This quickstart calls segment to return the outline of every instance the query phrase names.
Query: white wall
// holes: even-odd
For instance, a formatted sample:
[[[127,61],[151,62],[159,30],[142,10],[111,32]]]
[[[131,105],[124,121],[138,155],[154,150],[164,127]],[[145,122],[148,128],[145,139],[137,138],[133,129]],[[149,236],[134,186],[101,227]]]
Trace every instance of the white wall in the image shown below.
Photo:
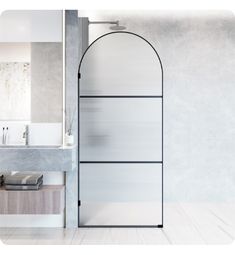
[[[60,10],[13,10],[9,10],[2,13],[0,17],[0,42],[62,42],[62,11]]]
[[[144,11],[138,12],[124,11],[114,12],[110,11],[96,12],[81,11],[79,16],[89,16],[89,20],[120,20],[120,24],[127,26],[127,30],[140,34],[152,43],[160,55],[163,63],[164,71],[164,124],[165,200],[170,201],[235,201],[235,162],[234,158],[235,144],[235,102],[234,98],[235,88],[235,75],[234,71],[235,61],[235,22],[234,15],[230,12],[223,11],[219,12],[178,12]],[[90,41],[105,33],[110,32],[107,25],[90,25]]]
[[[31,56],[30,51],[31,51],[30,47],[30,43],[9,43],[11,42],[3,43],[4,42],[0,43],[0,62],[26,62],[30,63],[31,59]]]

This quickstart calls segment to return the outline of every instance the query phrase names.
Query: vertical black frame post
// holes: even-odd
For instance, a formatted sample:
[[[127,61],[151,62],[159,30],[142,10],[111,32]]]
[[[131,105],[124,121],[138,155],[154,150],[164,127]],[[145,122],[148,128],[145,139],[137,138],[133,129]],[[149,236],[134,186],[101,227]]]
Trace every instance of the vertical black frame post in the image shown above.
[[[83,54],[78,67],[78,198],[79,196],[78,204],[79,208],[81,206],[80,195],[80,164],[96,164],[100,163],[105,164],[129,164],[133,163],[144,164],[148,163],[155,164],[161,164],[162,184],[162,196],[161,202],[162,220],[161,224],[157,225],[88,225],[80,226],[80,209],[78,209],[78,227],[93,228],[152,228],[163,228],[164,220],[164,144],[163,146],[164,140],[164,133],[163,129],[165,124],[163,124],[164,120],[163,113],[164,115],[164,110],[163,106],[164,106],[163,98],[164,90],[163,91],[164,85],[163,87],[164,78],[163,67],[161,59],[157,51],[149,41],[143,37],[135,33],[127,31],[117,31],[113,32],[107,33],[99,37],[90,44],[87,48]],[[162,157],[161,161],[80,161],[80,98],[160,98],[162,101],[162,128]],[[117,33],[121,33],[130,34],[138,37],[143,40],[152,48],[158,59],[160,64],[161,72],[161,83],[162,95],[155,95],[157,96],[149,95],[144,96],[138,95],[134,96],[134,95],[92,95],[80,95],[80,83],[81,75],[80,71],[83,59],[90,47],[94,44],[100,39],[104,37],[113,34]]]

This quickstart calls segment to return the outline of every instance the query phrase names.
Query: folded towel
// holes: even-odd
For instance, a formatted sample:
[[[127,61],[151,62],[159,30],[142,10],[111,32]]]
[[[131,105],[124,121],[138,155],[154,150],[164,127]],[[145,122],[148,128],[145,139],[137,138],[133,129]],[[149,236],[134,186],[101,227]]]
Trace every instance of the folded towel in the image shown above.
[[[43,183],[43,182],[42,178],[41,180],[38,184],[30,185],[5,185],[5,189],[8,190],[39,190],[41,187]]]
[[[32,173],[23,173],[17,172],[17,173],[9,175],[5,175],[5,179],[4,181],[5,185],[35,185],[39,183],[39,182],[43,180],[43,176],[42,174]]]

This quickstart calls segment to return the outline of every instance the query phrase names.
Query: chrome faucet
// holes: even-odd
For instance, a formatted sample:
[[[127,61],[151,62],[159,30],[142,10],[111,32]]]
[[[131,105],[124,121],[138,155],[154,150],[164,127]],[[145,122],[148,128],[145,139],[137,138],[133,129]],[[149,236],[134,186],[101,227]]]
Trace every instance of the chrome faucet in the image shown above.
[[[25,138],[25,145],[28,145],[29,141],[28,137],[29,139],[29,129],[28,125],[25,125],[25,132],[23,134],[23,138]]]
[[[7,126],[6,128],[4,127],[3,126],[2,135],[2,145],[6,145],[8,143],[9,137],[9,132],[8,134],[9,130]]]

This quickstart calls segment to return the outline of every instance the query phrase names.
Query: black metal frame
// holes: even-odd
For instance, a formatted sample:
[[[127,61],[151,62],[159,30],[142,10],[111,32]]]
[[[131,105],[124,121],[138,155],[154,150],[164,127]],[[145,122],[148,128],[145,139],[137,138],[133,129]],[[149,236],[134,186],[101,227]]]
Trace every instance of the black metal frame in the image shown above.
[[[80,98],[162,98],[162,96],[154,96],[148,95],[144,96],[138,95],[135,96],[131,95],[81,95]]]
[[[135,33],[126,31],[118,31],[114,32],[107,33],[99,37],[90,44],[82,56],[79,64],[78,71],[78,195],[79,199],[78,204],[78,227],[91,228],[111,228],[109,227],[116,228],[163,228],[164,218],[164,208],[163,204],[164,200],[163,190],[164,192],[163,161],[163,141],[164,143],[163,136],[163,69],[162,62],[158,53],[151,43],[147,40],[141,36]],[[162,157],[162,161],[80,161],[80,104],[80,98],[160,98],[162,101]],[[162,195],[162,209],[161,207],[162,213],[162,220],[161,224],[155,225],[82,225],[81,227],[79,220],[79,208],[81,204],[80,198],[79,194],[80,194],[80,164],[100,164],[98,163],[107,164],[130,164],[134,163],[149,164],[161,164],[162,168],[162,191],[161,189]],[[80,71],[83,59],[85,55],[91,46],[100,39],[104,37],[113,34],[117,33],[124,33],[133,35],[138,37],[143,40],[152,48],[158,59],[160,64],[162,77],[161,84],[162,82],[162,95],[158,95],[154,96],[150,95],[80,95],[80,81],[81,75]]]

